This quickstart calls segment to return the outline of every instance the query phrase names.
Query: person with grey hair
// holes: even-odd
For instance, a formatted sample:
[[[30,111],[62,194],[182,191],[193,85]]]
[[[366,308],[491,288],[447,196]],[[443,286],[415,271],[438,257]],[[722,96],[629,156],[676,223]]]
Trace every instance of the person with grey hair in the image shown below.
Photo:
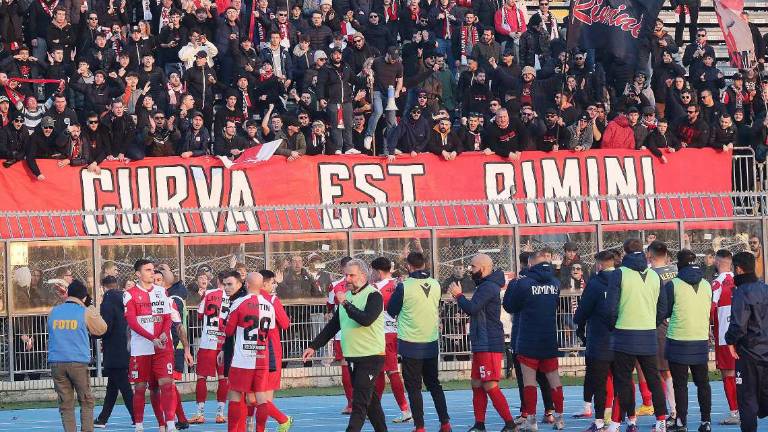
[[[316,350],[328,343],[339,330],[341,334],[341,343],[344,356],[350,367],[353,391],[352,398],[352,410],[346,432],[356,432],[361,430],[367,417],[376,432],[387,430],[385,418],[380,399],[375,391],[375,382],[384,365],[385,349],[383,298],[380,292],[369,283],[371,271],[367,263],[358,259],[351,259],[344,268],[345,280],[350,291],[338,291],[335,296],[339,306],[328,323],[303,352],[302,360],[306,362],[314,356]]]

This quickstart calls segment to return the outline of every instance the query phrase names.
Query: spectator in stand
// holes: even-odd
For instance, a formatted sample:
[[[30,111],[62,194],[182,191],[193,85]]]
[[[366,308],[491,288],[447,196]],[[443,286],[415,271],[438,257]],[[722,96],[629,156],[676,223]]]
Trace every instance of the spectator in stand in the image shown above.
[[[443,159],[449,161],[455,159],[457,155],[462,153],[463,150],[461,141],[457,135],[451,131],[451,120],[445,117],[438,120],[436,125],[432,130],[427,147],[430,152],[438,156],[442,156]]]
[[[733,118],[727,113],[723,113],[720,117],[717,123],[714,123],[711,129],[709,139],[709,147],[724,151],[731,151],[734,147],[739,145],[737,141],[738,138],[736,129],[733,125]]]
[[[524,139],[523,134],[523,126],[517,118],[510,118],[508,111],[502,107],[496,113],[494,122],[484,129],[484,140],[486,147],[483,152],[487,155],[494,154],[510,160],[519,160],[522,150],[526,150],[523,146]]]
[[[211,136],[208,130],[204,125],[204,116],[201,112],[197,111],[191,115],[191,119],[185,119],[181,124],[181,139],[177,145],[176,154],[184,158],[188,158],[196,156],[201,156],[210,153]]]
[[[588,114],[582,114],[576,122],[570,125],[567,129],[569,136],[569,141],[567,147],[567,149],[578,151],[590,150],[593,142],[593,132],[592,121]]]
[[[687,117],[676,126],[676,134],[681,143],[681,147],[703,148],[709,146],[709,126],[706,122],[700,115],[700,109],[698,105],[692,105],[687,107]]]
[[[109,160],[118,160],[122,162],[128,162],[131,160],[139,160],[143,158],[143,152],[135,148],[134,141],[136,137],[136,125],[134,121],[130,116],[126,115],[123,102],[119,99],[114,99],[111,104],[111,110],[101,120],[101,126],[105,128],[109,131],[111,138],[111,151],[107,158]]]
[[[400,122],[387,139],[386,154],[389,161],[394,161],[396,155],[403,154],[410,154],[411,157],[415,157],[426,150],[426,145],[431,132],[431,124],[429,120],[422,116],[422,111],[420,107],[416,106],[411,109],[409,118]]]
[[[700,67],[703,63],[705,56],[709,55],[714,58],[715,56],[714,48],[707,43],[707,30],[702,28],[696,32],[696,39],[689,44],[685,49],[682,61],[684,66],[689,68],[689,71],[693,71]],[[676,38],[680,37],[676,42],[677,46],[682,46],[682,34],[680,31],[676,31]],[[696,75],[692,73],[691,76],[695,77]],[[692,0],[697,2],[700,0]]]
[[[501,43],[517,58],[519,50],[519,43],[521,35],[527,31],[527,10],[525,2],[516,0],[506,0],[503,6],[496,11],[494,18],[495,29]]]
[[[10,125],[0,129],[0,158],[5,159],[3,166],[7,168],[22,160],[26,161],[27,165],[30,169],[37,180],[45,180],[45,176],[41,172],[36,162],[35,156],[30,145],[30,133],[24,123],[24,117],[22,113],[17,113],[14,117]]]
[[[646,137],[642,147],[639,149],[643,150],[647,149],[655,156],[659,158],[664,163],[669,162],[661,150],[665,149],[666,153],[673,153],[680,148],[680,143],[676,135],[672,132],[666,119],[660,119],[657,124],[657,127],[649,133]]]
[[[600,146],[601,149],[635,149],[635,143],[634,132],[627,117],[623,112],[619,111],[618,115],[612,120],[608,124],[603,134]]]
[[[520,52],[519,57],[521,65],[534,67],[538,69],[543,62],[543,58],[549,56],[550,52],[550,36],[546,30],[540,14],[533,14],[528,21],[527,30],[520,36]],[[548,4],[548,0],[541,1]]]
[[[704,56],[703,63],[694,68],[693,65],[690,69],[690,76],[691,82],[694,88],[700,91],[707,90],[711,91],[718,100],[719,98],[719,89],[724,88],[725,84],[724,74],[715,66],[714,55],[706,54]]]
[[[553,107],[546,110],[544,124],[545,128],[543,133],[536,142],[536,150],[548,152],[553,151],[557,151],[561,148],[566,149],[571,138],[568,130],[565,126],[565,122]]]
[[[744,21],[748,23],[755,49],[754,53],[756,59],[759,64],[757,69],[763,69],[768,48],[765,41],[761,35],[759,28],[754,23],[750,22],[749,14],[746,10],[742,10],[741,17]]]
[[[248,148],[248,142],[241,136],[237,134],[237,126],[235,122],[231,120],[227,120],[223,129],[217,133],[213,147],[215,156],[226,156],[234,159],[238,157],[244,150]]]
[[[66,157],[58,162],[58,167],[73,166],[85,166],[88,171],[96,175],[100,174],[100,169],[99,164],[105,160],[108,154],[108,148],[98,147],[98,143],[92,142],[87,137],[82,134],[81,126],[78,124],[72,124],[57,139],[57,147],[63,150]]]
[[[722,104],[715,98],[710,90],[703,90],[700,94],[700,115],[708,125],[713,126],[717,124],[722,114],[727,112]]]

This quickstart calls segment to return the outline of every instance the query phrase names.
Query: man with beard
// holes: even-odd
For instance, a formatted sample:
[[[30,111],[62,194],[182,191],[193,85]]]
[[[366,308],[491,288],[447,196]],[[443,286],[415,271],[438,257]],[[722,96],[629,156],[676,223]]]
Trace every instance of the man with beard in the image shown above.
[[[523,128],[520,122],[517,118],[510,119],[508,112],[505,108],[501,108],[496,112],[495,121],[488,126],[484,131],[484,140],[487,147],[484,151],[486,155],[495,154],[510,160],[518,160],[525,149],[523,146],[524,139],[522,135]]]
[[[428,150],[432,153],[438,156],[442,156],[447,161],[453,160],[463,151],[459,137],[451,130],[451,122],[449,118],[441,118],[431,133],[428,145]]]
[[[516,63],[513,50],[508,47],[501,56],[501,62],[497,62],[494,58],[489,58],[489,68],[488,70],[491,75],[492,87],[497,97],[502,97],[505,92],[513,88],[517,82],[518,78],[521,74],[520,68]]]
[[[103,146],[104,142],[91,142],[89,138],[82,134],[81,126],[78,124],[73,124],[62,134],[57,139],[57,146],[63,149],[67,158],[63,159],[58,162],[58,167],[71,166],[86,166],[87,170],[96,175],[100,175],[100,169],[99,164],[104,161],[109,153],[109,148]]]
[[[202,156],[209,153],[211,137],[210,133],[204,125],[204,115],[198,111],[192,114],[191,119],[183,121],[181,125],[182,136],[176,149],[177,155],[185,159],[193,157]]]
[[[164,113],[158,111],[153,114],[148,133],[144,140],[144,145],[149,156],[157,157],[162,156],[174,156],[176,153],[176,146],[181,137],[180,131],[174,127],[174,122],[175,118],[172,116],[167,119]]]
[[[492,96],[486,81],[486,73],[482,70],[478,70],[474,80],[472,80],[468,87],[459,87],[461,92],[463,93],[462,104],[462,110],[466,113],[472,112],[487,113],[489,102]]]
[[[706,147],[709,143],[709,126],[701,116],[699,106],[697,105],[691,105],[687,107],[687,118],[682,119],[676,128],[676,134],[681,143],[681,147],[701,148]]]
[[[352,39],[352,43],[347,45],[343,52],[343,60],[352,70],[353,74],[357,75],[362,71],[365,61],[369,58],[377,58],[380,54],[379,50],[368,44],[363,34],[358,32],[353,35]]]
[[[195,108],[202,111],[208,119],[211,117],[214,101],[214,94],[213,90],[217,83],[216,75],[213,69],[208,63],[208,53],[203,50],[199,50],[195,56],[194,66],[188,69],[184,73],[183,80],[187,85],[187,91],[194,97],[195,103]]]
[[[563,121],[554,109],[551,108],[546,111],[545,118],[545,130],[536,144],[536,149],[540,151],[550,152],[551,151],[557,151],[561,148],[566,149],[570,140],[570,133],[564,125]]]
[[[336,149],[348,154],[360,154],[354,147],[352,136],[353,110],[352,100],[354,95],[352,85],[353,74],[351,68],[342,61],[342,51],[338,48],[332,48],[330,56],[330,63],[319,71],[317,82],[317,94],[321,107],[325,107],[330,124],[332,140]]]
[[[414,157],[425,150],[430,131],[430,122],[422,114],[421,108],[416,106],[411,109],[409,118],[401,120],[400,124],[395,128],[388,138],[385,153],[389,162],[394,161],[396,155],[405,153]]]
[[[480,119],[481,117],[479,113],[470,113],[467,119],[466,124],[461,127],[458,133],[461,147],[464,151],[481,151],[485,149],[485,144],[482,139],[482,131],[480,125]]]
[[[106,128],[110,133],[111,139],[111,154],[106,158],[109,160],[117,160],[124,162],[143,158],[143,152],[138,152],[133,143],[136,135],[136,125],[131,117],[125,114],[123,102],[119,99],[113,99],[110,112],[101,119],[102,126]]]
[[[6,159],[3,163],[3,167],[9,167],[21,160],[26,160],[28,166],[35,177],[39,180],[45,180],[45,176],[41,172],[36,162],[35,156],[30,145],[30,133],[24,124],[24,117],[22,113],[17,113],[9,126],[0,129],[0,158]]]

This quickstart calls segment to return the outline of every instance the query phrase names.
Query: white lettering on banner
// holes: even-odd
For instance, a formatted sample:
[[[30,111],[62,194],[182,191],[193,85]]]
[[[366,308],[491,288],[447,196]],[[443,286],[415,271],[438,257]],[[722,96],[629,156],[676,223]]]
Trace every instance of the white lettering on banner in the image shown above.
[[[187,233],[197,226],[203,233],[259,231],[267,216],[248,208],[272,203],[259,202],[251,183],[260,174],[249,171],[192,165],[170,164],[151,167],[145,166],[102,169],[99,176],[81,169],[82,209],[93,214],[84,216],[83,224],[86,235],[170,233]],[[654,220],[658,214],[654,199],[639,199],[638,195],[656,193],[653,156],[610,156],[577,158],[570,155],[562,160],[551,157],[519,161],[490,161],[482,164],[483,170],[479,178],[472,178],[473,186],[482,190],[464,192],[470,197],[486,198],[490,203],[482,214],[489,225],[574,222]],[[425,187],[445,188],[447,198],[454,196],[450,182],[461,177],[445,177],[439,185],[421,178],[427,174],[427,163],[388,164],[319,162],[316,166],[318,192],[296,190],[296,202],[307,196],[325,205],[363,203],[369,207],[327,209],[322,212],[317,223],[304,228],[318,229],[383,228],[392,227],[413,228],[424,224],[444,224],[434,211],[418,212],[413,203],[426,198],[417,194],[417,185],[421,194],[438,200],[441,195]],[[400,214],[385,206],[394,202],[404,203]],[[607,195],[621,195],[627,197],[607,199],[605,206],[597,199]],[[531,202],[516,204],[512,200],[523,197]],[[205,210],[198,213],[183,210],[198,207]],[[96,216],[99,211],[121,213]],[[152,209],[166,209],[155,214]]]
[[[582,196],[581,187],[581,179],[578,159],[572,158],[565,159],[563,172],[561,176],[557,167],[556,159],[542,159],[541,162],[544,184],[543,186],[545,198],[575,198]],[[571,218],[568,217],[568,201],[561,201],[557,203],[561,220],[564,221],[582,222],[581,202],[575,199],[570,200],[571,210]],[[555,212],[555,202],[547,202],[546,207],[546,223],[555,223],[557,219]]]
[[[181,210],[183,208],[182,203],[188,198],[188,193],[187,172],[183,166],[165,166],[161,167],[157,167],[155,171],[157,190],[157,199],[156,208],[167,210],[176,209]],[[189,228],[181,211],[177,211],[172,213],[174,228],[177,233],[185,233],[189,232]],[[170,211],[162,211],[158,213],[158,232],[162,234],[170,233]],[[169,179],[173,179],[174,194],[170,194]]]
[[[515,192],[515,170],[513,164],[503,163],[489,163],[485,165],[485,188],[486,198],[491,201],[503,201],[508,200],[514,196]],[[507,223],[514,225],[519,223],[517,213],[513,204],[506,203],[502,205],[498,204],[490,204],[488,210],[488,225],[499,225],[501,223],[501,215],[502,207]]]
[[[96,191],[95,182],[98,181],[103,192],[114,192],[113,178],[111,171],[103,169],[98,176],[94,174],[86,169],[81,169],[81,186],[83,193],[83,209],[87,212],[94,212],[98,210],[102,210],[108,213],[117,209],[114,205],[106,205],[99,208],[96,196]],[[116,232],[117,223],[115,214],[105,214],[103,217],[103,222],[99,222],[99,218],[95,215],[91,214],[84,217],[84,223],[86,232],[90,235],[110,235]]]

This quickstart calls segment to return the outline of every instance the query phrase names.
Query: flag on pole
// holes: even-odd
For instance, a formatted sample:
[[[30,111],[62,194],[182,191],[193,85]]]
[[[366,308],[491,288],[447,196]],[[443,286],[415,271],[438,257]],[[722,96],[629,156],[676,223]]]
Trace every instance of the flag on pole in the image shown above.
[[[281,139],[272,141],[246,149],[234,162],[227,157],[223,156],[217,156],[219,158],[227,169],[238,170],[248,169],[268,160],[272,157],[282,141]]]
[[[664,0],[572,0],[569,25],[567,33],[567,44],[569,49],[577,47],[581,49],[594,49],[609,53],[629,65],[633,65],[637,62],[638,42],[644,35],[650,34]]]
[[[748,24],[741,16],[743,11],[744,0],[714,0],[715,11],[727,46],[731,65],[740,69],[751,69],[756,63],[754,42],[752,38],[752,34]]]

